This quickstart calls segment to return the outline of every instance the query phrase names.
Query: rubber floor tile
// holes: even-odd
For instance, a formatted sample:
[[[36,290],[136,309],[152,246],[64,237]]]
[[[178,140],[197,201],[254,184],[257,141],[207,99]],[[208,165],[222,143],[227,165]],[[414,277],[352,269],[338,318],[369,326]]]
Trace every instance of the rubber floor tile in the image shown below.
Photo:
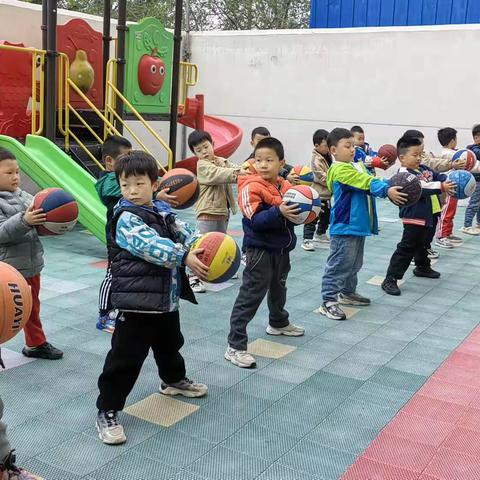
[[[473,457],[445,448],[441,448],[434,456],[429,464],[423,473],[427,475],[431,475],[441,480],[476,480],[480,479],[480,462],[478,458]]]
[[[278,359],[283,357],[295,351],[296,347],[262,339],[257,339],[248,345],[248,352],[252,354],[252,355],[256,355],[274,359]]]
[[[394,466],[421,473],[435,454],[436,448],[431,446],[394,436],[386,432],[382,432],[365,451],[363,456],[375,461]]]
[[[374,376],[369,379],[369,381],[377,383],[395,388],[412,392],[416,392],[425,382],[427,380],[427,376],[420,375],[386,367],[381,367]]]
[[[442,380],[459,385],[465,385],[480,388],[480,374],[477,372],[471,370],[467,370],[459,366],[447,363],[444,363],[436,370],[432,376],[434,378]]]
[[[473,342],[466,340],[455,350],[462,353],[465,353],[476,356],[480,356],[480,343]]]
[[[458,426],[464,427],[477,432],[480,432],[480,418],[479,411],[473,408],[469,408],[458,424]]]
[[[404,412],[424,418],[436,421],[441,421],[454,424],[458,422],[461,417],[467,412],[467,407],[452,403],[417,394],[404,408]]]
[[[434,378],[432,378],[419,390],[419,394],[440,400],[465,406],[468,406],[476,396],[478,392],[478,389],[467,386],[457,385],[449,382]]]
[[[341,478],[341,480],[416,480],[418,477],[418,472],[415,472],[390,465],[384,464],[364,457],[360,457],[347,471]]]
[[[473,355],[456,351],[454,351],[448,358],[446,361],[449,364],[458,366],[468,370],[476,371],[478,372],[480,368],[480,357]]]
[[[306,473],[297,471],[277,463],[271,466],[259,476],[256,480],[322,480],[321,478],[312,476]]]
[[[465,428],[459,427],[455,429],[442,446],[458,452],[476,457],[480,464],[480,432],[467,429]]]

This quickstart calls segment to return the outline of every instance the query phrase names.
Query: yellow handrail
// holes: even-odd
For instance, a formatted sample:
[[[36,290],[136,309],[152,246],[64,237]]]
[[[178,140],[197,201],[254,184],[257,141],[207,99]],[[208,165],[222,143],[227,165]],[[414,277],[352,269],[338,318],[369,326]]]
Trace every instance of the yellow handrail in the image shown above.
[[[11,51],[25,53],[31,53],[32,55],[31,83],[32,87],[31,104],[31,133],[34,135],[41,135],[44,127],[44,77],[43,73],[45,62],[46,51],[30,47],[23,47],[11,45],[6,45],[2,44],[0,47],[1,50]],[[37,67],[41,69],[42,73],[39,80],[39,98],[37,101],[37,86],[36,73]],[[39,106],[39,117],[38,128],[37,126],[37,102]],[[37,58],[39,62],[37,65]]]
[[[179,102],[179,106],[184,110],[186,101],[188,94],[188,88],[196,85],[198,81],[198,65],[186,62],[180,62],[181,71],[180,82],[181,83],[180,88],[181,94]]]

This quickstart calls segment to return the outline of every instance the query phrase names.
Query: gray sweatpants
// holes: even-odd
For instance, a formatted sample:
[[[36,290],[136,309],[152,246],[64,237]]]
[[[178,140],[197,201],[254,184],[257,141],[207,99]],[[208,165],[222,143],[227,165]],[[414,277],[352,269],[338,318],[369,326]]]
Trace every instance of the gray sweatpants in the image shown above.
[[[4,405],[2,400],[0,397],[0,464],[11,450],[10,445],[7,438],[6,431],[7,425],[2,421],[3,415]]]
[[[248,341],[247,330],[247,325],[253,319],[266,294],[269,310],[269,323],[272,327],[281,328],[289,325],[289,315],[285,308],[287,288],[286,282],[290,267],[289,253],[275,254],[262,249],[248,247],[246,251],[246,266],[243,272],[242,284],[231,314],[230,322],[231,326],[228,342],[231,347],[238,350],[246,350]]]

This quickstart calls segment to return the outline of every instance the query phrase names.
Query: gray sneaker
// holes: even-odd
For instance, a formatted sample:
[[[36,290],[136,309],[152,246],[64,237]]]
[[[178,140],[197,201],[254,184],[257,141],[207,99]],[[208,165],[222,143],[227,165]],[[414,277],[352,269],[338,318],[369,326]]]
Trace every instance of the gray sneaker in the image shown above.
[[[112,445],[122,444],[126,442],[127,439],[122,425],[118,423],[117,415],[116,411],[111,410],[109,411],[99,411],[97,416],[96,427],[100,438],[105,444]]]
[[[175,383],[167,384],[162,382],[159,390],[161,394],[173,396],[180,395],[185,397],[192,398],[196,398],[205,396],[207,394],[208,390],[207,386],[204,384],[194,382],[186,377],[180,381]]]
[[[228,361],[237,366],[241,368],[256,368],[256,361],[254,357],[245,350],[238,350],[233,348],[229,346],[224,354],[224,358]]]
[[[347,319],[345,312],[341,309],[337,303],[331,302],[324,302],[315,312],[323,315],[333,320],[342,321]]]
[[[270,325],[267,326],[266,331],[267,334],[277,336],[281,335],[297,337],[304,335],[305,331],[303,327],[295,325],[291,323],[284,327],[279,328],[273,327]]]
[[[367,306],[371,304],[371,300],[363,296],[356,292],[350,294],[340,293],[338,296],[338,300],[341,305],[360,306]]]

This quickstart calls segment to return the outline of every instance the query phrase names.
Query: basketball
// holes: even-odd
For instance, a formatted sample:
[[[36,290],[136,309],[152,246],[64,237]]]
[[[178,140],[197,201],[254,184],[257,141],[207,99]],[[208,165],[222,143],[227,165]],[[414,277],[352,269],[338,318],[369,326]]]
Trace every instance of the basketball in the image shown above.
[[[197,257],[210,268],[207,281],[211,283],[221,283],[227,281],[235,275],[240,265],[241,255],[240,250],[233,238],[221,232],[209,232],[198,239],[191,248],[191,250],[203,248],[204,252]]]
[[[398,186],[402,187],[401,193],[406,193],[408,196],[407,203],[400,205],[405,207],[410,206],[418,202],[420,198],[422,191],[422,187],[420,181],[415,174],[407,172],[399,172],[391,177],[389,181],[391,187]]]
[[[49,188],[38,192],[34,199],[34,208],[43,210],[46,215],[47,219],[45,224],[37,226],[38,235],[62,235],[72,230],[76,225],[78,217],[78,206],[74,197],[64,190],[59,188]]]
[[[241,169],[244,170],[246,170],[254,174],[258,173],[257,172],[255,165],[255,159],[252,158],[247,160],[241,165]]]
[[[381,146],[379,150],[377,155],[381,158],[386,158],[390,164],[394,164],[397,159],[398,155],[397,149],[394,145],[386,144]]]
[[[303,185],[299,185],[291,188],[286,191],[282,199],[288,204],[298,204],[301,211],[298,215],[299,220],[293,223],[300,224],[308,224],[317,218],[321,210],[321,202],[318,193],[311,187]]]
[[[466,164],[464,169],[468,171],[472,170],[476,163],[476,157],[473,151],[472,151],[468,149],[463,149],[456,151],[452,158],[452,162],[454,162],[458,160],[466,160]]]
[[[465,170],[456,170],[448,174],[448,179],[456,184],[456,191],[453,198],[462,199],[467,198],[472,196],[476,188],[476,181],[472,174]]]
[[[182,168],[174,168],[165,174],[160,181],[160,189],[164,189],[169,188],[168,193],[176,196],[180,206],[174,207],[178,209],[185,209],[190,207],[197,201],[199,194],[199,186],[197,178],[193,173],[186,169]]]
[[[310,167],[306,166],[295,166],[292,170],[298,177],[298,179],[302,185],[307,185],[309,186],[313,183],[314,177]]]
[[[23,329],[30,316],[32,305],[32,300],[30,288],[23,276],[14,268],[6,263],[0,262],[0,344],[6,342],[12,338]]]

